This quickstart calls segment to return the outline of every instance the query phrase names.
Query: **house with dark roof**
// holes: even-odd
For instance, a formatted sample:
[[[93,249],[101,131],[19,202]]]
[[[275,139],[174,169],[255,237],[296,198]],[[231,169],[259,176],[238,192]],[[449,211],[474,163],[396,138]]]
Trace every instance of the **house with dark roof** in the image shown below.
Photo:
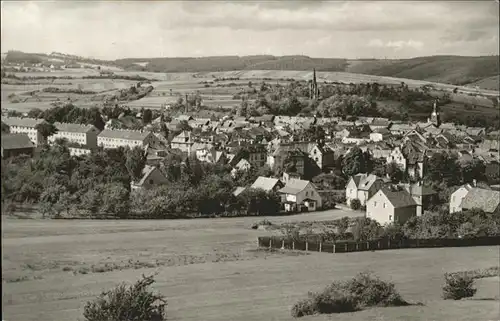
[[[321,144],[316,143],[312,143],[310,147],[308,152],[309,156],[316,164],[321,170],[334,166],[335,160],[333,151],[328,146]]]
[[[420,144],[409,140],[400,146],[396,146],[391,152],[391,154],[387,157],[386,162],[389,163],[393,162],[397,164],[402,171],[407,173],[411,177],[418,177],[422,178],[424,174],[424,170],[425,158],[427,148],[426,145]]]
[[[142,176],[140,180],[131,182],[131,187],[133,190],[142,189],[150,189],[151,187],[160,185],[168,183],[168,180],[164,174],[155,166],[145,165],[145,166],[142,172]]]
[[[424,184],[420,181],[413,184],[402,184],[403,188],[412,196],[415,201],[417,205],[416,212],[417,216],[421,216],[424,212],[426,210],[430,208],[434,202],[437,195],[436,191],[434,191],[432,187]]]
[[[1,155],[3,159],[14,157],[20,155],[24,155],[33,156],[34,151],[36,146],[30,139],[28,135],[24,133],[15,133],[11,134],[1,134]]]
[[[383,187],[384,183],[383,179],[380,178],[372,174],[367,174],[362,173],[351,176],[351,177],[346,185],[346,202],[349,207],[353,199],[358,199],[362,206],[366,205],[366,201],[376,193],[379,189]]]
[[[390,127],[391,123],[391,122],[389,119],[385,118],[374,118],[372,122],[369,125],[370,129],[373,131],[377,130],[378,129],[387,129]]]
[[[322,199],[318,191],[312,182],[305,180],[295,179],[291,179],[287,181],[285,186],[278,191],[282,196],[282,200],[284,204],[285,211],[300,211],[303,209],[310,211],[314,211],[322,207]]]
[[[409,192],[404,189],[399,189],[395,187],[384,187],[374,194],[366,203],[366,217],[374,220],[383,225],[396,223],[400,224],[404,224],[407,220],[416,215],[417,204]]]

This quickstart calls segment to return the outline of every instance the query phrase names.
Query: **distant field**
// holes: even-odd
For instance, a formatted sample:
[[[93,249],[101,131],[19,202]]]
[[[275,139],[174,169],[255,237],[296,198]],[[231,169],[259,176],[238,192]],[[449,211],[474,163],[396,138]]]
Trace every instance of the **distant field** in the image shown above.
[[[311,291],[320,290],[330,281],[345,279],[365,270],[371,270],[384,278],[392,280],[405,298],[412,301],[421,301],[425,306],[397,308],[377,308],[355,313],[305,318],[304,320],[467,320],[488,321],[498,316],[498,301],[444,301],[440,298],[444,272],[490,267],[498,264],[500,247],[450,248],[398,250],[341,254],[316,253],[296,256],[252,251],[257,247],[256,237],[267,232],[250,229],[251,224],[263,218],[237,218],[160,221],[70,221],[18,220],[2,218],[2,235],[3,319],[18,321],[73,321],[82,316],[83,303],[122,281],[133,282],[143,274],[159,273],[154,288],[168,297],[168,320],[218,321],[249,320],[293,320],[290,316],[291,305]],[[283,217],[267,217],[274,222],[333,219],[346,215],[357,215],[351,211],[334,210],[323,212]],[[92,270],[92,265],[102,267],[106,264],[131,264],[157,263],[157,268],[127,269],[101,273]],[[498,298],[498,286],[486,280],[480,284],[478,297]],[[88,274],[77,273],[81,268],[91,268]]]
[[[241,104],[241,100],[232,98],[235,94],[246,91],[251,90],[248,85],[251,80],[253,87],[258,87],[265,77],[267,83],[273,83],[277,82],[284,85],[289,82],[284,79],[309,80],[313,77],[311,71],[246,70],[242,71],[183,73],[115,72],[119,75],[138,76],[159,80],[151,83],[155,90],[150,95],[137,101],[127,103],[130,107],[160,108],[163,103],[172,103],[177,101],[179,95],[192,94],[196,92],[200,93],[206,106],[213,107],[233,108]],[[60,77],[67,76],[80,77],[73,79],[38,80],[28,81],[28,85],[16,84],[2,84],[2,101],[7,103],[1,107],[22,111],[26,111],[32,108],[48,108],[48,103],[58,98],[63,99],[71,98],[77,106],[91,106],[89,95],[59,94],[55,95],[39,94],[41,101],[40,106],[31,98],[23,104],[15,104],[7,102],[10,94],[18,94],[34,90],[40,90],[47,87],[70,88],[94,91],[100,93],[105,92],[111,94],[113,90],[124,89],[136,84],[135,81],[104,79],[82,79],[81,77],[88,74],[93,74],[97,75],[97,71],[88,69],[74,69],[61,71],[41,73],[17,73],[21,76],[53,76]],[[418,87],[431,83],[423,81],[341,72],[317,72],[318,81],[353,83],[368,82],[377,82],[381,84],[399,84],[403,81],[411,87]],[[493,103],[489,98],[469,96],[463,93],[454,94],[450,93],[454,101],[481,106],[477,111],[483,107],[493,107]],[[437,88],[450,91],[456,87],[444,84],[432,84]],[[476,93],[474,88],[459,87],[461,92]],[[215,82],[215,78],[239,78],[239,80],[228,80]],[[484,94],[498,94],[498,92],[479,90]],[[394,103],[388,102],[388,109],[394,109]],[[498,112],[498,109],[486,110],[486,113]],[[200,82],[214,82],[207,87]],[[32,84],[40,81],[40,85]],[[236,84],[229,88],[228,84]],[[436,91],[440,96],[444,93]],[[18,97],[21,101],[25,97]],[[384,106],[384,102],[378,105]]]

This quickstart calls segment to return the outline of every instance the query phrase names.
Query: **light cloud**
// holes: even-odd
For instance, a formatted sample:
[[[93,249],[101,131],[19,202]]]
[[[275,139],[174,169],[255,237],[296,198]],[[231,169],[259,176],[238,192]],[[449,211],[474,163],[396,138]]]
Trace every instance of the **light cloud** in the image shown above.
[[[416,2],[380,1],[369,2],[359,1],[344,2],[336,1],[250,1],[240,2],[206,1],[197,2],[155,1],[142,2],[138,1],[55,1],[51,2],[3,1],[2,6],[2,51],[12,49],[35,52],[46,52],[57,51],[109,59],[124,57],[240,55],[264,54],[285,55],[302,54],[317,57],[375,58],[386,57],[405,57],[440,54],[475,55],[498,54],[498,6],[495,2],[437,1]]]

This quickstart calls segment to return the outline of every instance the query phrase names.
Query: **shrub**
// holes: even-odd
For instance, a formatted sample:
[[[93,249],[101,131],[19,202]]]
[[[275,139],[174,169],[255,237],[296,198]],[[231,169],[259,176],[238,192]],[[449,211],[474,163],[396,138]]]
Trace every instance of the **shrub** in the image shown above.
[[[445,284],[443,287],[443,298],[446,299],[459,300],[467,297],[471,297],[475,294],[477,290],[473,287],[474,283],[474,279],[466,274],[459,274],[455,273],[453,274],[445,273]]]
[[[351,209],[355,210],[359,210],[361,207],[361,203],[359,199],[353,199],[352,201],[351,199],[350,205]]]
[[[341,287],[351,295],[356,298],[359,307],[384,306],[403,306],[408,304],[400,295],[396,290],[393,283],[384,281],[377,277],[369,273],[361,273],[346,283]]]
[[[292,308],[292,316],[296,318],[309,315],[318,314],[327,314],[338,313],[353,312],[357,310],[355,300],[351,297],[339,292],[331,291],[322,291],[324,292],[313,293],[309,293],[307,298],[296,303]]]
[[[161,321],[166,319],[166,314],[165,310],[167,303],[162,295],[153,293],[146,289],[154,282],[153,276],[144,276],[130,287],[122,284],[111,290],[102,293],[96,300],[87,302],[84,308],[84,318],[88,321]]]
[[[291,312],[293,317],[300,317],[315,314],[325,314],[349,312],[353,312],[365,307],[378,306],[401,306],[410,305],[400,295],[396,290],[393,283],[386,282],[368,273],[360,273],[351,280],[344,282],[335,282],[326,288],[322,292],[314,293],[309,293],[307,298],[296,303],[292,308]]]

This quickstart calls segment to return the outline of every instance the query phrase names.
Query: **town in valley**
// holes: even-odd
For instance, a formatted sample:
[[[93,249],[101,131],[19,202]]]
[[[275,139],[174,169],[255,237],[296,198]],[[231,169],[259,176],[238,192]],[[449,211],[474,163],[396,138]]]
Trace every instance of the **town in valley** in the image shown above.
[[[423,2],[413,4],[435,10],[454,10],[472,25],[480,15],[488,15],[480,32],[492,32],[497,48],[486,43],[471,54],[463,38],[445,49],[371,41],[366,45],[376,58],[315,58],[289,49],[290,55],[231,55],[220,49],[208,49],[196,58],[168,58],[152,50],[140,57],[147,44],[138,38],[135,48],[120,43],[120,57],[94,56],[92,48],[77,55],[47,50],[46,54],[13,40],[22,9],[34,15],[53,11],[75,15],[75,27],[88,10],[106,7],[123,19],[134,12],[138,17],[150,9],[133,1],[86,4],[1,4],[8,23],[2,26],[2,42],[19,46],[2,51],[1,73],[2,223],[2,318],[6,320],[140,320],[290,320],[311,315],[307,320],[320,320],[323,313],[342,320],[498,320],[500,293],[500,104],[498,52],[498,3],[465,3]],[[257,9],[257,21],[274,26],[265,14],[279,14],[286,34],[288,13],[318,22],[307,26],[322,35],[322,23],[341,34],[353,24],[342,26],[322,20],[321,9],[332,15],[376,7],[367,19],[390,12],[386,2],[333,3],[316,1],[306,10],[299,1],[240,3],[158,2],[151,6],[194,15],[207,38],[215,20],[201,17],[194,5],[229,11],[242,18]],[[185,22],[180,17],[159,25],[180,34]],[[235,28],[233,48],[245,48],[239,35],[254,27]],[[417,25],[408,5],[394,2]],[[190,49],[189,39],[199,37],[182,32],[182,43]],[[433,22],[437,28],[448,28],[449,19]],[[405,56],[407,46],[421,55],[415,58]],[[345,53],[333,45],[331,57]],[[272,33],[264,25],[252,32]],[[312,49],[330,45],[304,43]],[[380,56],[384,49],[395,57]],[[216,24],[238,23],[221,19]],[[26,39],[38,34],[30,29]]]

